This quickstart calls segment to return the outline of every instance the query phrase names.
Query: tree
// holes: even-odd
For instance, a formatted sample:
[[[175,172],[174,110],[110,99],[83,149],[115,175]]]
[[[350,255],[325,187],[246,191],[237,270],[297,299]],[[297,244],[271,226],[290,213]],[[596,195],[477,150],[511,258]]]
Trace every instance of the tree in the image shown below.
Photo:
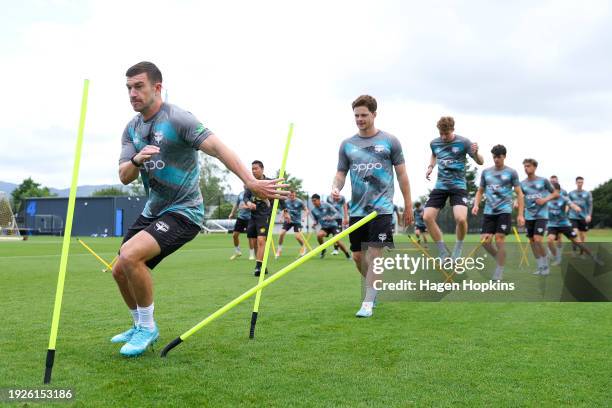
[[[296,192],[297,197],[304,199],[308,199],[307,194],[303,189],[302,182],[303,184],[303,180],[296,177],[291,176],[290,172],[285,172],[284,178],[285,180],[284,182],[290,186],[288,189]],[[275,178],[279,178],[280,170],[277,170],[275,174]]]
[[[56,194],[50,192],[49,187],[41,187],[41,184],[33,181],[31,177],[29,177],[22,182],[17,188],[13,190],[11,194],[13,203],[13,208],[15,213],[20,212],[25,198],[30,197],[45,197],[56,196]]]
[[[203,198],[205,206],[221,206],[225,201],[224,197],[225,193],[229,188],[227,184],[227,178],[229,171],[223,167],[219,167],[217,159],[199,152],[200,166],[200,188]]]
[[[592,224],[597,227],[603,228],[608,227],[612,227],[612,179],[607,180],[592,191],[593,201],[593,205]]]
[[[476,184],[477,168],[473,166],[468,161],[466,164],[466,179],[468,198],[469,202],[472,204],[478,189],[478,185]]]
[[[109,196],[126,196],[130,195],[129,192],[124,190],[125,189],[114,187],[106,187],[108,188],[104,188],[94,191],[91,195],[92,197]]]

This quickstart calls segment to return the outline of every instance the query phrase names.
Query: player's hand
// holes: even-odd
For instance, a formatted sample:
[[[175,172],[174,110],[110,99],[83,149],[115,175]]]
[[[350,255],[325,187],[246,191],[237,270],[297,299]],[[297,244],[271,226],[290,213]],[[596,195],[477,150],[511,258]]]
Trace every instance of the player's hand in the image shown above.
[[[433,170],[433,167],[431,166],[430,165],[427,169],[425,176],[426,180],[430,181],[430,176]]]
[[[343,227],[348,227],[349,223],[349,219],[346,217],[344,218],[343,219],[343,223],[342,221]]]
[[[479,211],[479,207],[478,205],[474,205],[471,212],[472,212],[472,215],[477,216]]]
[[[340,198],[340,190],[338,188],[334,187],[333,189],[332,187],[331,195],[333,200],[339,200]]]
[[[251,210],[255,210],[256,208],[256,204],[252,203],[253,202],[249,202],[247,203],[246,204],[247,208]]]
[[[143,149],[134,156],[134,161],[141,164],[148,160],[154,155],[159,153],[161,149],[157,146],[151,145],[146,145]]]
[[[472,143],[471,146],[471,151],[472,155],[476,155],[478,153],[479,147],[477,143]]]
[[[525,223],[525,219],[523,215],[518,215],[517,220],[518,224],[520,227],[524,227]]]
[[[536,204],[539,205],[544,205],[547,201],[543,198],[537,198],[535,201]]]
[[[404,207],[405,209],[403,215],[403,227],[407,227],[408,225],[412,225],[414,221],[412,206],[409,206],[405,204]]]
[[[279,179],[265,180],[261,180],[253,179],[247,183],[247,187],[252,193],[258,197],[266,199],[278,199],[285,200],[289,195],[289,191],[284,191],[280,189],[289,187],[289,184],[278,184],[285,179],[277,178]]]
[[[591,221],[592,217],[589,215],[587,216],[586,216],[585,220],[588,225]]]

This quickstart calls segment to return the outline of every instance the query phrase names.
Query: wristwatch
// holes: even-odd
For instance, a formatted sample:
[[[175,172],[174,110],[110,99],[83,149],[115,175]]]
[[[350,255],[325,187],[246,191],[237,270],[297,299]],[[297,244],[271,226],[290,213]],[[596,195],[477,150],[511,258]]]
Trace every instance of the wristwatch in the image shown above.
[[[133,155],[130,159],[131,163],[136,167],[138,168],[142,165],[140,164],[138,164],[134,159],[134,157],[138,154]]]

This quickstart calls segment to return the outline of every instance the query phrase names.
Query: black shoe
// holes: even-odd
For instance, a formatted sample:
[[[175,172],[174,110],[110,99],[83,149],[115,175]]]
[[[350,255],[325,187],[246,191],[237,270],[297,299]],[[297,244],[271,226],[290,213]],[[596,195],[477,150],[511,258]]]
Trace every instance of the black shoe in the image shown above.
[[[323,250],[320,254],[319,256],[321,260],[322,259],[325,257],[326,250]]]
[[[255,277],[259,277],[261,272],[262,271],[258,268],[257,267],[254,271],[254,275]]]

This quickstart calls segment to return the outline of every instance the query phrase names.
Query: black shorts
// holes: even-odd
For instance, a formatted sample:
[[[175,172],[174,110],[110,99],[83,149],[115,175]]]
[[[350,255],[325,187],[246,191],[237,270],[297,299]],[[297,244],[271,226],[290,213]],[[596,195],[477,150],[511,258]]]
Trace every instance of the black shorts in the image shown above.
[[[494,214],[484,214],[482,225],[481,234],[494,234],[498,233],[508,235],[510,232],[512,224],[512,219],[510,213]]]
[[[583,232],[587,232],[589,228],[588,225],[584,219],[570,219],[573,228]]]
[[[351,251],[356,252],[362,251],[362,246],[383,247],[394,248],[392,229],[392,214],[380,214],[371,221],[349,234],[351,246]],[[351,217],[349,221],[349,225],[353,225],[364,217]]]
[[[343,220],[340,218],[339,218],[335,220],[338,226],[338,231],[342,231],[343,229]]]
[[[288,231],[289,231],[292,227],[295,233],[300,232],[302,228],[302,224],[300,223],[295,223],[291,222],[291,223],[284,222],[282,228],[283,230]]]
[[[186,243],[190,241],[200,232],[201,228],[186,217],[180,214],[173,212],[168,212],[157,218],[148,218],[140,215],[134,223],[129,229],[122,241],[122,245],[139,232],[144,230],[150,234],[156,241],[161,249],[160,254],[150,259],[145,262],[148,268],[153,269],[166,257],[177,250]]]
[[[334,235],[338,234],[339,230],[338,227],[321,227],[321,230],[325,232],[327,234],[324,236]]]
[[[268,229],[269,225],[269,216],[253,216],[249,221],[247,229],[247,238],[256,238],[259,236],[267,236]]]
[[[525,220],[525,224],[527,231],[527,237],[531,238],[535,235],[543,236],[545,232],[548,220],[544,219],[538,219],[536,220]]]
[[[244,219],[237,218],[234,227],[233,232],[242,233],[246,232],[248,226],[249,220],[245,219]]]
[[[577,234],[572,227],[567,226],[563,227],[548,227],[547,235],[554,235],[557,239],[560,233],[564,235],[569,239],[573,239],[577,237]]]
[[[417,230],[421,233],[427,232],[427,228],[425,224],[415,224],[415,233]]]
[[[445,205],[447,198],[450,198],[450,206],[462,205],[467,207],[468,203],[467,197],[468,197],[466,189],[453,189],[445,190],[435,189],[432,190],[426,203],[424,208],[430,207],[442,209]]]

